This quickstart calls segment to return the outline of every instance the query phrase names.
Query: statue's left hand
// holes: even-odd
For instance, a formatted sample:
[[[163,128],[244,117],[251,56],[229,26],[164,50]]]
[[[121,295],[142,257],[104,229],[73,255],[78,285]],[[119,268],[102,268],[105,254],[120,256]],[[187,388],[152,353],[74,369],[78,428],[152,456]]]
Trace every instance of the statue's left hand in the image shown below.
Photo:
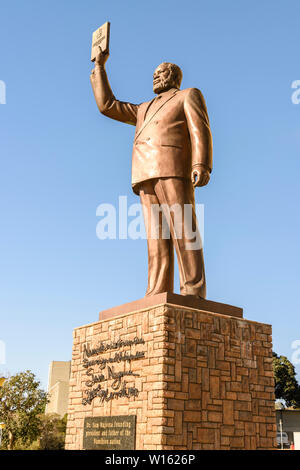
[[[203,186],[207,185],[210,179],[210,173],[207,169],[200,165],[198,166],[197,166],[192,169],[191,178],[192,183],[194,187]]]

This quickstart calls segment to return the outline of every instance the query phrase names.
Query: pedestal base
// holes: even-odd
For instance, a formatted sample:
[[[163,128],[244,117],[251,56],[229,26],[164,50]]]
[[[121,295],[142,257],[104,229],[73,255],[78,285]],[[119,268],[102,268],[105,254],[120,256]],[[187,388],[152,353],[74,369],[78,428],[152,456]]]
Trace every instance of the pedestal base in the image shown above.
[[[101,449],[120,449],[124,448],[185,450],[208,449],[275,449],[276,423],[274,401],[274,382],[272,364],[271,326],[242,319],[242,310],[225,305],[225,314],[202,310],[190,305],[190,301],[179,295],[156,305],[142,306],[143,299],[133,311],[122,314],[120,307],[102,313],[102,320],[75,329],[70,386],[66,449],[96,448]],[[212,302],[208,310],[220,310],[217,303]],[[93,417],[108,417],[103,420],[84,419]],[[176,297],[181,297],[179,305],[175,305]],[[137,417],[126,421],[127,416]]]

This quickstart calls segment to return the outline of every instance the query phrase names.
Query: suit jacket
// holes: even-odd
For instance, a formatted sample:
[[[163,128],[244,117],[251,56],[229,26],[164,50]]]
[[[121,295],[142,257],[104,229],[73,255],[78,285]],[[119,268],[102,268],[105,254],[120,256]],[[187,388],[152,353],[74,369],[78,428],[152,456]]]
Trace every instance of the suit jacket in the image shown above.
[[[132,184],[134,192],[138,193],[138,185],[145,180],[162,177],[181,177],[190,179],[192,167],[201,164],[211,171],[212,167],[212,139],[206,105],[202,93],[196,88],[180,90],[174,88],[163,93],[153,100],[137,105],[117,100],[111,90],[104,67],[100,67],[100,87],[97,92],[99,110],[105,115],[116,120],[136,126],[132,157]]]

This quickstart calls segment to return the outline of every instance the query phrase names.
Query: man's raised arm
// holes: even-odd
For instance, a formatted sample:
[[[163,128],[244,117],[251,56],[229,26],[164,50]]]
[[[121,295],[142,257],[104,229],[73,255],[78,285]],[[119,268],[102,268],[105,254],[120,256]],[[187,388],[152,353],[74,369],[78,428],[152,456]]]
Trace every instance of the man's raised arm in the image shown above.
[[[114,96],[109,83],[105,69],[105,64],[110,54],[106,54],[100,51],[95,60],[95,67],[91,74],[90,78],[95,98],[99,111],[103,114],[113,119],[133,125],[136,125],[138,105],[119,101]]]

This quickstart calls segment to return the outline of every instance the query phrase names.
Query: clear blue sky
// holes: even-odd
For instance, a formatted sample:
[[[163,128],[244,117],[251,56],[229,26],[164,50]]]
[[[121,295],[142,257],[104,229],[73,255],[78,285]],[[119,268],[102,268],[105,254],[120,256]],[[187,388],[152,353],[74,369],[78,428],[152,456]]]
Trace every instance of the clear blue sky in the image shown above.
[[[105,118],[97,110],[89,82],[91,33],[107,20],[111,21],[111,55],[106,67],[117,98],[138,103],[152,98],[152,72],[163,61],[175,62],[183,68],[183,88],[196,87],[201,89],[206,99],[214,141],[214,168],[210,184],[196,193],[196,202],[205,204],[205,257],[209,299],[244,307],[244,318],[273,324],[274,350],[291,358],[291,342],[300,338],[299,253],[300,227],[299,221],[300,121],[300,106],[292,103],[292,81],[300,79],[299,58],[299,1],[186,0],[182,1],[156,0],[145,2],[129,0],[98,1],[16,0],[1,5],[0,50],[0,79],[7,84],[7,104],[0,106],[1,165],[0,178],[1,249],[0,294],[0,339],[6,342],[7,364],[0,366],[0,372],[32,369],[47,386],[48,366],[51,360],[67,360],[71,359],[72,331],[74,327],[96,321],[100,310],[143,297],[147,281],[146,240],[99,240],[96,236],[96,207],[103,202],[116,204],[120,195],[127,195],[131,204],[139,199],[130,191],[131,151],[134,128]]]

